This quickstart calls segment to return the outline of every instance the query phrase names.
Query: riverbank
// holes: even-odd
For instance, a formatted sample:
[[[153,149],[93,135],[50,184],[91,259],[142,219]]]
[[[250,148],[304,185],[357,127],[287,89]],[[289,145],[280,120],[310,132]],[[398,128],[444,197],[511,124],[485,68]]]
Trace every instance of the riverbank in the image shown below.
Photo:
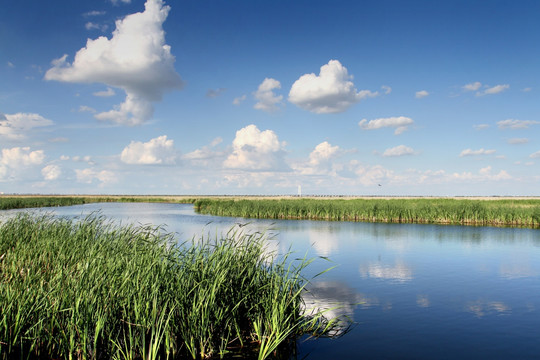
[[[286,359],[297,338],[304,334],[327,335],[338,320],[327,320],[319,310],[312,313],[304,309],[302,295],[307,282],[301,273],[311,260],[276,259],[264,247],[264,235],[242,233],[241,228],[234,228],[225,236],[214,239],[201,238],[177,246],[173,235],[168,235],[152,227],[115,226],[102,217],[92,216],[79,220],[70,220],[38,215],[21,214],[0,224],[0,358],[83,358],[152,359],[179,358],[206,359],[240,355],[246,358],[264,358],[282,351]]]
[[[222,216],[275,219],[302,219],[317,220],[406,223],[455,224],[489,226],[516,226],[540,228],[540,199],[492,199],[488,200],[435,198],[395,198],[383,199],[375,198],[329,199],[298,198],[273,200],[261,199],[257,200],[237,199],[228,200],[222,199],[201,199],[194,202],[195,210],[201,213]]]
[[[102,202],[158,202],[194,204],[196,211],[211,215],[256,218],[279,219],[296,219],[373,222],[451,224],[486,226],[516,226],[540,228],[540,197],[416,197],[406,196],[402,197],[334,196],[255,196],[221,195],[207,196],[187,195],[183,196],[175,195],[57,195],[52,196],[34,195],[1,195],[0,200],[0,210],[54,206],[63,206]]]

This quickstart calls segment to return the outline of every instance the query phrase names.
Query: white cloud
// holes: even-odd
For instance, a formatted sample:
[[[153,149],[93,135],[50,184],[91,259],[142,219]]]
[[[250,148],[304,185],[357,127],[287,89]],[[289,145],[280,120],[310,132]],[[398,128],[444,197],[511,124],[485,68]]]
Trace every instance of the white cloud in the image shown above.
[[[317,166],[322,163],[327,161],[336,155],[340,151],[339,146],[333,146],[326,141],[325,142],[318,144],[315,148],[310,154],[309,159],[310,159],[309,163],[313,166]]]
[[[392,89],[390,86],[389,86],[384,85],[380,87],[384,90],[384,94],[386,94],[387,95],[391,93]]]
[[[497,151],[493,149],[486,150],[482,148],[478,150],[466,149],[461,152],[459,156],[461,157],[468,156],[488,155],[491,155],[495,153]]]
[[[95,92],[94,91],[93,95],[99,97],[110,97],[115,95],[115,91],[112,88],[108,87],[107,90]]]
[[[218,151],[213,149],[223,141],[222,137],[217,137],[211,142],[209,146],[204,146],[191,152],[184,155],[183,159],[189,160],[202,166],[208,166],[210,160],[218,161],[217,160],[221,159],[221,163],[225,154],[223,151]]]
[[[8,67],[13,68],[16,66],[11,62],[9,61],[8,60],[7,65]]]
[[[415,153],[413,149],[404,145],[400,145],[392,148],[386,149],[382,155],[382,156],[387,157],[396,157],[408,155],[412,155]]]
[[[523,88],[522,91],[525,92],[529,92],[533,89],[530,87],[525,87],[527,88]]]
[[[539,151],[533,153],[528,157],[533,158],[540,158],[540,149]]]
[[[475,83],[470,83],[463,86],[464,91],[476,91],[480,89],[482,85],[480,82],[473,82]]]
[[[497,94],[502,92],[506,90],[510,87],[508,84],[503,84],[505,85],[495,85],[497,86],[490,87],[479,93],[476,94],[478,95],[486,95]]]
[[[513,130],[518,129],[525,129],[529,128],[529,126],[533,125],[540,124],[540,121],[528,120],[527,120],[505,119],[507,120],[498,121],[497,124],[500,129],[511,129]]]
[[[328,64],[321,66],[319,76],[313,73],[303,75],[293,83],[289,93],[289,101],[303,109],[319,114],[324,113],[338,113],[347,110],[349,107],[365,98],[377,96],[379,92],[372,92],[368,90],[357,91],[352,80],[353,76],[348,74],[347,69],[337,60],[330,60]]]
[[[397,117],[381,118],[368,121],[367,119],[364,119],[359,122],[360,127],[365,130],[372,130],[387,127],[397,128],[396,129],[394,134],[398,135],[406,131],[408,126],[413,124],[414,122],[411,118],[402,116]]]
[[[508,140],[509,145],[510,144],[525,144],[529,142],[529,139],[527,138],[512,138]]]
[[[482,85],[483,84],[479,82],[476,82],[465,85],[462,87],[464,91],[477,91],[476,96],[480,96],[497,94],[502,92],[510,88],[510,84],[502,84],[491,87],[487,85]],[[483,86],[485,90],[479,91],[482,87]]]
[[[45,79],[76,83],[102,83],[109,86],[123,89],[126,93],[126,100],[112,110],[95,115],[96,119],[115,122],[124,125],[139,125],[150,119],[154,113],[152,103],[161,100],[164,92],[181,88],[183,84],[174,67],[175,58],[171,53],[171,47],[165,43],[165,34],[162,26],[167,17],[170,7],[164,5],[163,0],[148,0],[145,4],[145,11],[129,15],[122,19],[116,21],[116,28],[111,39],[102,36],[94,40],[88,38],[86,46],[77,52],[74,60],[71,64],[67,62],[67,54],[53,61],[53,67],[46,72]]]
[[[42,164],[45,157],[43,150],[37,150],[33,151],[28,147],[16,147],[7,149],[9,148],[2,149],[0,160],[0,180],[7,178],[8,176],[13,177],[18,172],[25,168]]]
[[[227,168],[245,169],[254,170],[261,170],[280,169],[284,167],[283,161],[284,143],[280,142],[276,134],[271,130],[260,131],[256,126],[252,124],[245,127],[237,131],[232,145],[233,149],[232,153],[228,156],[223,165]]]
[[[214,98],[219,96],[227,89],[223,88],[219,88],[217,89],[209,89],[206,94],[206,97],[210,98]]]
[[[241,103],[246,99],[246,95],[241,95],[243,96],[237,97],[233,100],[233,104],[235,105],[239,105]]]
[[[361,185],[368,186],[375,186],[388,181],[392,181],[394,177],[394,172],[385,168],[380,165],[368,166],[364,166],[355,164],[351,166],[353,166],[355,175],[357,176],[357,180]]]
[[[105,11],[101,11],[93,10],[95,11],[90,11],[83,14],[84,17],[97,16],[101,16],[106,14],[106,12]]]
[[[2,149],[2,155],[0,159],[0,164],[7,166],[14,169],[25,166],[38,165],[42,163],[45,157],[43,150],[39,150],[31,151],[29,147],[15,147],[10,149]]]
[[[45,180],[49,180],[49,181],[58,179],[60,177],[61,173],[61,168],[57,165],[52,164],[44,167],[41,171],[42,174]]]
[[[91,22],[87,22],[85,25],[86,30],[98,30],[102,32],[104,32],[108,29],[108,25],[104,24],[99,25],[101,24]]]
[[[477,130],[484,130],[490,127],[490,125],[486,124],[479,124],[477,125],[473,125],[473,129],[474,128]]]
[[[0,136],[5,136],[9,138],[16,139],[24,138],[27,132],[34,128],[54,125],[52,121],[45,118],[38,114],[32,113],[0,114]]]
[[[263,82],[259,86],[256,92],[254,92],[254,96],[258,101],[254,106],[255,109],[271,112],[278,110],[284,96],[274,94],[274,89],[280,89],[281,85],[279,81],[271,78],[265,78]]]
[[[118,5],[120,1],[121,2],[125,4],[130,4],[131,2],[131,0],[110,0],[113,5]]]
[[[78,111],[81,112],[86,112],[95,113],[97,112],[94,108],[84,105],[82,105],[80,106]]]
[[[121,161],[128,164],[175,164],[176,154],[174,147],[174,141],[170,139],[169,141],[165,135],[152,139],[145,143],[132,141],[128,146],[124,148],[121,154]]]
[[[117,178],[113,172],[106,170],[98,171],[94,169],[90,168],[84,169],[75,169],[76,177],[78,182],[85,183],[89,184],[94,182],[94,180],[98,180],[103,185],[116,182]]]
[[[428,92],[425,90],[420,90],[422,91],[418,91],[415,93],[415,97],[418,99],[423,98],[429,96],[429,92]]]

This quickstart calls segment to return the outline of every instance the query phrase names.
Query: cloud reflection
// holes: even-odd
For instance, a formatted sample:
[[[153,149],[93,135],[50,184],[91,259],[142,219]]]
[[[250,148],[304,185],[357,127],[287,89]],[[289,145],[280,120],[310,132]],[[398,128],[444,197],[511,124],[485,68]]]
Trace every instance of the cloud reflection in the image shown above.
[[[411,268],[405,264],[401,262],[397,262],[394,266],[379,264],[381,263],[373,263],[366,265],[361,265],[359,270],[362,278],[373,278],[393,281],[402,283],[403,282],[407,282],[413,280],[413,273]]]
[[[365,308],[379,305],[379,301],[375,298],[370,298],[356,291],[345,283],[337,281],[315,281],[310,283],[308,288],[303,296],[306,312],[311,313],[319,311],[325,311],[325,316],[330,319],[333,318],[340,318],[338,325],[337,334],[344,331],[354,320],[354,311],[357,306]]]
[[[468,302],[465,307],[465,310],[472,313],[480,318],[485,316],[494,314],[499,315],[504,315],[508,314],[512,311],[511,307],[506,304],[502,302],[496,301],[488,301],[478,300],[473,302]]]

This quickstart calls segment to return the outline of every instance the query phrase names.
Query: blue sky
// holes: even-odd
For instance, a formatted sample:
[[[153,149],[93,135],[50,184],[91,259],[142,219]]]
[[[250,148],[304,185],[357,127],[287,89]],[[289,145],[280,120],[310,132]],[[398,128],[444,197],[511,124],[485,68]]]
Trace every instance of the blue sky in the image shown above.
[[[296,194],[300,185],[304,194],[385,195],[540,195],[540,63],[540,3],[536,1],[171,1],[152,0],[44,1],[30,0],[2,4],[0,26],[0,193],[168,194]]]

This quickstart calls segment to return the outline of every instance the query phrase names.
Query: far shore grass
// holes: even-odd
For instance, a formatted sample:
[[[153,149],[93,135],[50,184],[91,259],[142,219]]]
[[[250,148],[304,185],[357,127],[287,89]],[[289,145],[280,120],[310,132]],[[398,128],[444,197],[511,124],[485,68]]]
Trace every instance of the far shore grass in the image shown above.
[[[295,219],[403,223],[457,224],[483,226],[512,226],[540,228],[540,197],[412,197],[326,196],[244,196],[232,195],[228,196],[172,195],[64,195],[60,196],[30,195],[9,196],[0,195],[0,210],[72,205],[102,202],[158,202],[194,204],[195,210],[201,213],[222,216],[275,219]]]

